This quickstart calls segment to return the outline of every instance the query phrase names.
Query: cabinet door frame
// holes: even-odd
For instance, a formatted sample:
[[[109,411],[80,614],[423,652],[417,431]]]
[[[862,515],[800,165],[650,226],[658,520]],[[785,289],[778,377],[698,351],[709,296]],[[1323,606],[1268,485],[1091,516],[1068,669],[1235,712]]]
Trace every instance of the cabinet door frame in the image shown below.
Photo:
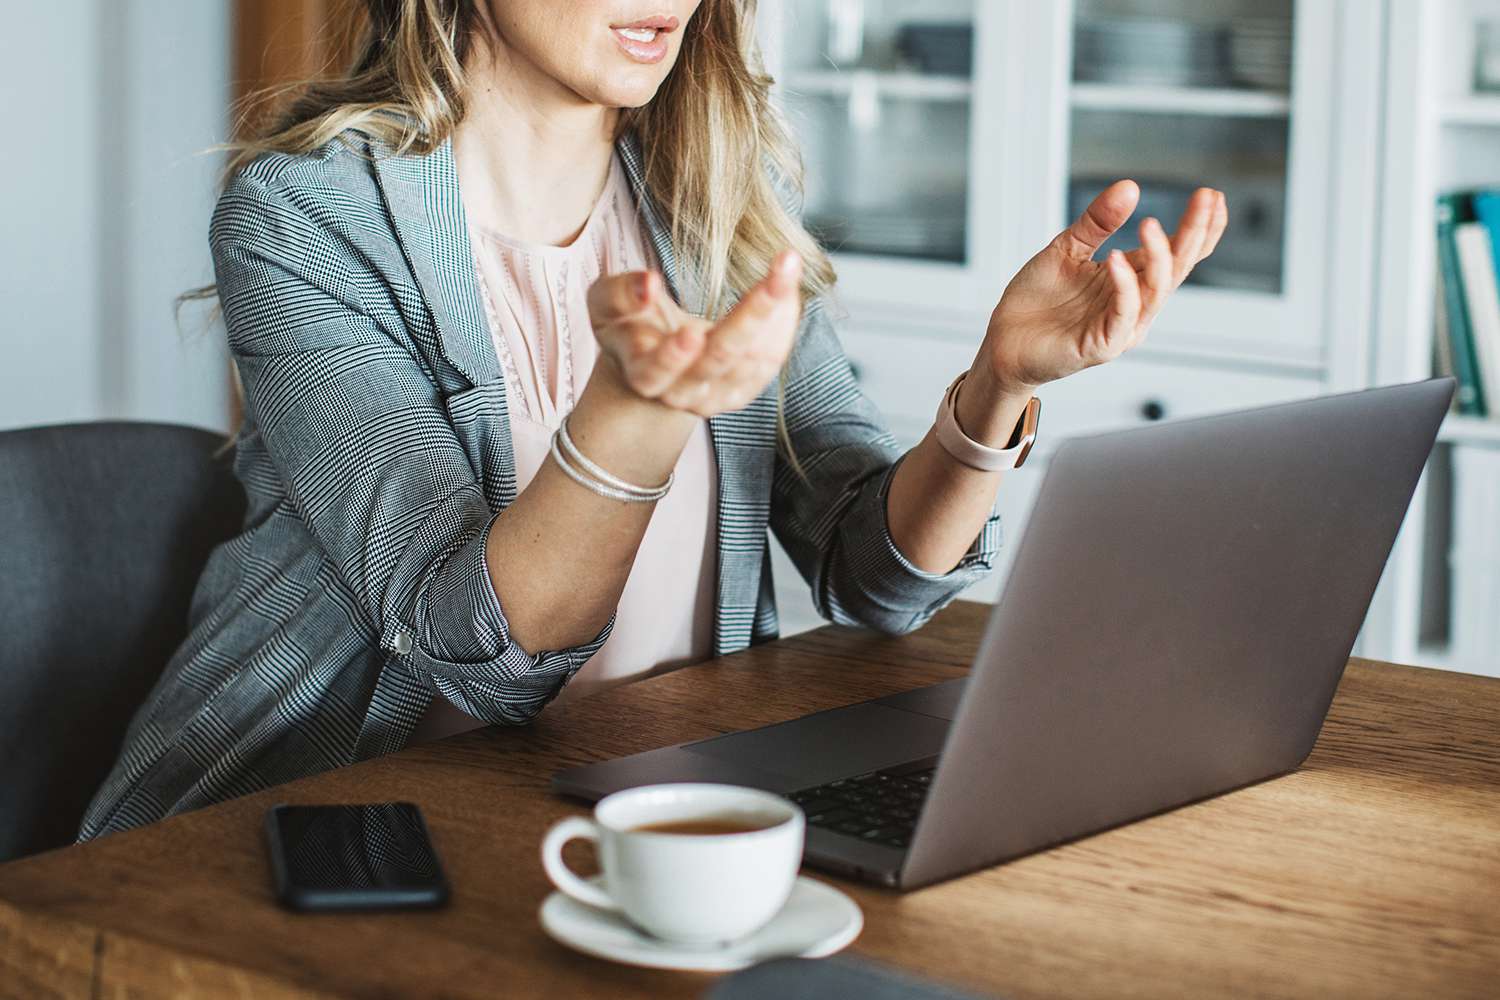
[[[899,325],[962,322],[971,329],[973,316],[985,316],[995,303],[1009,273],[1005,267],[1008,236],[1014,229],[1009,220],[1010,200],[1006,195],[1021,157],[1008,156],[1020,81],[1011,61],[1016,22],[1028,5],[1016,0],[974,0],[974,66],[969,104],[969,142],[967,152],[966,259],[961,263],[843,253],[832,255],[839,275],[839,298],[853,309],[880,315],[887,323]],[[779,82],[786,74],[783,39],[792,26],[787,8],[796,0],[768,0],[762,3],[758,28],[768,71]]]
[[[1293,75],[1287,156],[1283,288],[1279,295],[1212,288],[1184,287],[1158,320],[1152,335],[1153,347],[1178,353],[1308,370],[1320,370],[1327,364],[1326,306],[1329,283],[1337,256],[1335,237],[1340,231],[1339,205],[1330,199],[1338,165],[1355,168],[1359,161],[1335,155],[1335,109],[1345,84],[1339,73],[1357,55],[1340,35],[1341,23],[1362,16],[1345,0],[1294,0]],[[1025,147],[1050,151],[1058,157],[1045,168],[1048,176],[1066,178],[1071,172],[1070,135],[1072,115],[1070,110],[1049,122],[1033,121]],[[1031,242],[1043,241],[1067,222],[1061,199],[1055,193],[1020,208]],[[1071,80],[1071,46],[1066,57],[1048,70],[1066,92]],[[1067,13],[1058,28],[1072,38],[1074,2],[1056,4]],[[1363,162],[1373,169],[1373,137]],[[1035,52],[1059,51],[1059,46],[1036,46]]]

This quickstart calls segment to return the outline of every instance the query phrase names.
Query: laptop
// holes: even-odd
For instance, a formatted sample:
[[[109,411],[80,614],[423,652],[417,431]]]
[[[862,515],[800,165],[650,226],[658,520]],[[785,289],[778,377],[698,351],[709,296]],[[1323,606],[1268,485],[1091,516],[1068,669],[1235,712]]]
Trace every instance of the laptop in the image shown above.
[[[921,887],[1291,771],[1313,747],[1452,395],[1453,379],[1435,379],[1065,441],[1051,458],[999,602],[994,606],[968,677],[777,724],[570,769],[554,776],[555,792],[590,801],[624,788],[656,782],[707,781],[750,785],[788,795],[808,814],[805,860],[812,867],[901,889]]]

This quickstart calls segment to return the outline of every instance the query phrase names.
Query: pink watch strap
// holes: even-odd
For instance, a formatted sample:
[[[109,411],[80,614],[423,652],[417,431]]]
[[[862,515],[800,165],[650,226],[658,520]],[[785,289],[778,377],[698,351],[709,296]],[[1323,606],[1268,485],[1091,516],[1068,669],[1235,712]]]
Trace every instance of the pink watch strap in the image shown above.
[[[1035,440],[1041,402],[1035,397],[1030,398],[1013,438],[1017,442],[1011,447],[999,449],[984,445],[967,436],[959,425],[956,416],[956,402],[959,390],[967,373],[963,373],[949,386],[940,405],[935,422],[936,437],[940,445],[956,460],[962,464],[980,471],[1000,471],[1020,467],[1024,462]]]

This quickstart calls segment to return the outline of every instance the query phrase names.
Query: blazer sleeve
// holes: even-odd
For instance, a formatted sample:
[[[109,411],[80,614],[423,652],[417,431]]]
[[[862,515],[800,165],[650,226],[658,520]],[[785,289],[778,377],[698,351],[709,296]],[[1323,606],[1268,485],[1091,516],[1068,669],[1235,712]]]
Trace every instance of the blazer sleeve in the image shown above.
[[[826,619],[842,624],[860,624],[896,635],[916,629],[991,569],[1000,543],[999,515],[994,510],[957,566],[946,574],[929,573],[912,564],[894,544],[886,519],[887,493],[901,454],[877,409],[860,391],[822,301],[810,304],[801,334],[784,373],[783,403],[788,437],[804,479],[778,447],[771,510],[771,528],[811,588],[815,606]]]
[[[439,388],[402,330],[384,329],[363,297],[388,294],[375,281],[349,274],[350,250],[280,190],[242,174],[232,182],[215,214],[210,241],[232,356],[244,386],[246,410],[282,480],[287,499],[332,561],[391,665],[414,672],[460,708],[492,724],[529,721],[605,641],[613,621],[592,641],[570,649],[528,652],[512,641],[503,608],[489,580],[484,543],[494,515],[448,417]]]

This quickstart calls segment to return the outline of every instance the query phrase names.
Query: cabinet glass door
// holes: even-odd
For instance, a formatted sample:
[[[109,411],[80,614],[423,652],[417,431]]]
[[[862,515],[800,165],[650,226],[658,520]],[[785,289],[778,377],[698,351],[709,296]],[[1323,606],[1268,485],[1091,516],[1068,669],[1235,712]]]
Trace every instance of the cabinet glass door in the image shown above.
[[[1128,249],[1137,245],[1136,222],[1154,214],[1171,232],[1194,187],[1207,184],[1225,191],[1234,221],[1215,254],[1193,271],[1190,283],[1238,291],[1280,294],[1284,285],[1294,17],[1292,0],[1078,0],[1074,13],[1068,214],[1074,218],[1097,192],[1116,178],[1130,176],[1140,181],[1143,196],[1135,218],[1106,247]]]
[[[888,0],[786,0],[781,9],[779,92],[807,165],[805,220],[810,230],[833,252],[965,263],[970,255],[968,230],[970,113],[973,92],[974,0],[934,0],[918,4]]]

